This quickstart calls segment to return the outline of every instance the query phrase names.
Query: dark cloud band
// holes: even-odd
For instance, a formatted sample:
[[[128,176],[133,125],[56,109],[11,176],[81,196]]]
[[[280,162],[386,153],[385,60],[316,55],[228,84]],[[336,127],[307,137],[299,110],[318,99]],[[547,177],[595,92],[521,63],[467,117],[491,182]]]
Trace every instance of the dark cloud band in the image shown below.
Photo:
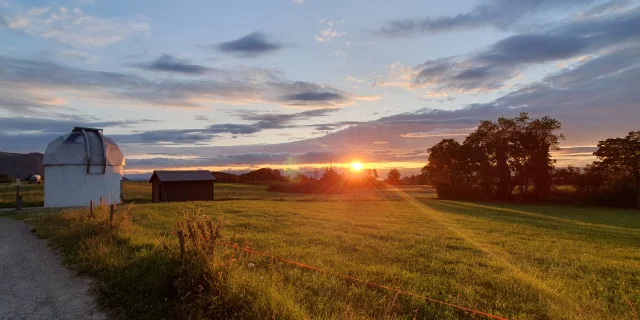
[[[269,40],[267,36],[260,32],[255,32],[232,41],[219,43],[215,47],[221,52],[233,54],[243,57],[254,57],[277,51],[285,48],[282,44]]]

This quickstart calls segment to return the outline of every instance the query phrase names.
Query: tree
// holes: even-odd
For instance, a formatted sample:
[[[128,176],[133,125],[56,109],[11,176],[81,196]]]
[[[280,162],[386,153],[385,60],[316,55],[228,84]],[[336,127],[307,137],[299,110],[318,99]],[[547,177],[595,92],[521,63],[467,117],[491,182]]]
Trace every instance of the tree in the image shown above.
[[[471,156],[469,165],[477,171],[477,176],[481,188],[487,197],[491,197],[495,189],[499,198],[505,198],[509,190],[511,182],[511,175],[507,163],[507,140],[502,133],[499,132],[500,127],[495,123],[491,121],[481,121],[480,125],[471,133],[467,137],[464,142],[470,149]]]
[[[299,173],[291,180],[295,183],[308,183],[311,179],[305,175],[300,173]]]
[[[600,161],[595,164],[599,166],[629,175],[633,178],[637,199],[637,208],[640,209],[640,131],[633,131],[623,138],[610,138],[599,142],[597,146],[597,151],[593,153]]]
[[[376,180],[378,177],[378,175],[376,169],[364,169],[363,174],[365,178],[370,179]]]
[[[549,199],[552,180],[551,174],[554,166],[555,160],[551,159],[550,151],[558,149],[559,140],[564,139],[564,135],[553,133],[561,128],[561,123],[554,119],[547,117],[533,120],[527,123],[525,129],[521,144],[522,144],[526,156],[525,169],[527,179],[530,178],[535,188],[535,194],[539,201]],[[527,188],[529,183],[526,183]]]
[[[548,199],[550,192],[553,164],[550,151],[557,148],[558,141],[564,137],[554,132],[560,128],[560,122],[551,118],[530,119],[527,113],[521,113],[518,118],[499,118],[496,122],[484,121],[468,136],[462,144],[453,139],[445,139],[429,149],[429,161],[422,171],[423,176],[438,190],[438,194],[450,198],[463,197],[477,197],[483,194],[485,198],[492,197],[505,200],[510,198],[515,187],[519,187],[521,196],[526,197],[531,183],[535,188],[535,196],[539,199]]]
[[[342,176],[332,167],[327,167],[320,180],[320,182],[326,185],[332,185],[336,184],[342,180]]]
[[[587,165],[583,168],[576,167],[569,165],[568,167],[555,169],[553,175],[553,183],[556,185],[566,185],[574,187],[578,196],[584,201],[594,197],[602,186],[604,185],[608,175],[604,167],[595,165]]]
[[[459,196],[461,169],[460,171],[461,164],[459,163],[461,146],[460,143],[453,139],[444,139],[440,142],[429,149],[428,150],[429,154],[428,163],[422,170],[422,174],[426,176],[428,180],[435,187],[439,197],[444,198],[456,198]]]
[[[399,171],[399,170],[394,168],[389,171],[386,180],[386,182],[392,185],[397,185],[400,183],[401,175]]]
[[[287,180],[281,173],[278,169],[265,168],[262,168],[240,175],[239,180],[247,182],[252,182],[263,181],[261,182],[270,181],[276,181],[283,182]]]

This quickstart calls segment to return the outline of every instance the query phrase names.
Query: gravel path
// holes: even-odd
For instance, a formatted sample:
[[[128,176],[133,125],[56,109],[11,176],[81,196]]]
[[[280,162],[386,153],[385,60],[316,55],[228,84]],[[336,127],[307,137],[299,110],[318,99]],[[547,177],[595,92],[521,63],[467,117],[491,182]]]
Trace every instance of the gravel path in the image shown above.
[[[74,272],[62,266],[60,257],[48,246],[46,240],[39,239],[29,231],[33,228],[23,222],[6,218],[0,218],[0,319],[45,319],[49,320],[60,319],[85,319],[90,320],[107,319],[106,315],[98,309],[93,297],[90,293],[90,281],[76,276]]]

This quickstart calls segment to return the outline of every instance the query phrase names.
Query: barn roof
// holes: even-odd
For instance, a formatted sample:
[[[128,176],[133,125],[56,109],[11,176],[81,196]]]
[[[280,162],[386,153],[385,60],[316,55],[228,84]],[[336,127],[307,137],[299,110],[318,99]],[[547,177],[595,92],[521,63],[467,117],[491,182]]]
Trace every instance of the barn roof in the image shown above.
[[[150,183],[154,178],[154,177],[163,182],[193,181],[214,181],[216,180],[210,171],[204,170],[183,170],[179,171],[175,170],[155,170],[152,176],[149,181]]]

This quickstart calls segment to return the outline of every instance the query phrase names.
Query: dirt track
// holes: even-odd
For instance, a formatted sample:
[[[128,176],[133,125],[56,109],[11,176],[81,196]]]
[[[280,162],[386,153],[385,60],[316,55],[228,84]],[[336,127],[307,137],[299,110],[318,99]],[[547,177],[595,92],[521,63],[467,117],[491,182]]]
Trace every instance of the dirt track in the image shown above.
[[[0,218],[0,319],[88,319],[92,320],[107,319],[106,315],[98,309],[93,296],[90,292],[90,281],[76,276],[74,272],[62,266],[60,258],[51,248],[47,247],[46,240],[39,239],[30,232],[31,227],[23,222],[6,218]]]

